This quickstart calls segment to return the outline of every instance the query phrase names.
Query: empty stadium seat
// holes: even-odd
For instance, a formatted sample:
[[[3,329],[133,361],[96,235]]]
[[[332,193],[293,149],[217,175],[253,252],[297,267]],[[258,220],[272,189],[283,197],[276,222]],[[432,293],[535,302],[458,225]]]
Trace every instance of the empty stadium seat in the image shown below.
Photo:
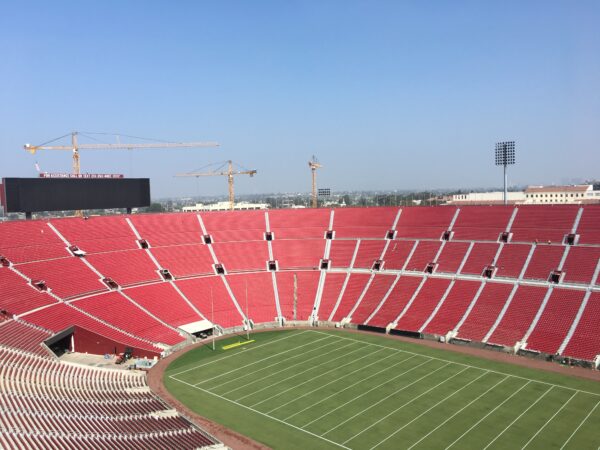
[[[481,292],[473,308],[458,331],[458,337],[479,341],[482,341],[497,319],[513,288],[513,284],[487,282],[484,288]]]
[[[335,210],[333,228],[336,234],[336,238],[377,238],[384,239],[389,231],[392,227],[398,212],[398,208],[385,207],[381,208],[370,208],[366,214],[364,208],[343,208]]]
[[[368,323],[370,325],[384,328],[395,320],[407,304],[422,281],[421,277],[401,276],[388,297],[379,310]]]
[[[584,291],[555,288],[550,296],[541,316],[538,322],[527,340],[527,348],[551,354],[555,354],[565,338],[581,305],[584,295]]]
[[[480,206],[461,206],[459,214],[453,228],[454,235],[452,239],[459,240],[488,241],[497,241],[501,233],[507,230],[510,218],[513,215],[514,207]]]
[[[440,239],[444,231],[448,230],[456,211],[456,207],[446,207],[442,208],[430,207],[424,208],[403,208],[400,217],[397,227],[397,238],[424,239]]]
[[[280,305],[283,316],[288,320],[308,320],[313,311],[320,273],[312,271],[295,271],[291,272],[276,272],[276,280]],[[326,320],[325,317],[320,320]]]
[[[363,324],[366,320],[376,308],[389,290],[395,278],[394,276],[378,274],[374,276],[374,277],[371,283],[365,293],[359,305],[352,315],[352,323]]]
[[[335,322],[339,322],[349,314],[363,292],[370,277],[370,275],[361,273],[356,273],[351,275],[345,289],[337,308],[330,319]]]
[[[85,219],[81,218],[66,218],[52,221],[53,225],[70,244],[75,245],[87,253],[109,252],[119,250],[130,250],[139,248],[137,244],[137,238],[132,229],[126,221],[124,216],[93,216]]]
[[[433,312],[439,302],[450,284],[450,279],[444,279],[428,278],[422,287],[411,305],[398,322],[395,329],[409,331],[418,331]]]
[[[573,205],[550,205],[546,206],[538,205],[532,205],[524,206],[520,205],[514,221],[511,228],[513,235],[512,242],[527,242],[562,243],[565,235],[570,233],[575,223],[575,219],[579,210],[579,206]]]
[[[154,214],[132,215],[130,219],[141,237],[149,242],[152,247],[156,247],[169,245],[201,243],[201,239],[202,233],[198,219],[195,214],[185,213],[174,213],[172,214]]]
[[[445,335],[456,327],[468,308],[481,284],[480,282],[461,280],[457,280],[446,297],[443,303],[423,330],[423,332],[432,334]]]
[[[600,335],[598,332],[598,325],[600,322],[600,292],[593,292],[590,296],[584,310],[571,338],[565,348],[563,354],[585,360],[594,360],[595,357],[600,354]]]
[[[524,337],[538,310],[547,292],[547,288],[534,286],[521,285],[518,288],[511,302],[502,318],[491,336],[489,337],[488,342],[512,347]]]

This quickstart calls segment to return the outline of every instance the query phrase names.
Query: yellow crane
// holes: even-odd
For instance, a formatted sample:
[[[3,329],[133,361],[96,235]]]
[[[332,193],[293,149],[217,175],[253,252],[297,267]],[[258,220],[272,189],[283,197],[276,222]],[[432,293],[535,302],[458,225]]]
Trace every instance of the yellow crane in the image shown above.
[[[119,142],[119,137],[124,136],[137,139],[146,139],[133,136],[120,135],[112,134],[112,136],[117,136],[117,143],[105,143],[98,141],[98,143],[79,143],[78,136],[81,134],[85,136],[92,135],[109,135],[109,133],[81,133],[76,131],[71,133],[71,145],[47,145],[51,143],[69,136],[69,134],[65,135],[43,144],[35,146],[28,144],[24,144],[24,149],[33,154],[40,150],[53,150],[72,151],[72,160],[73,174],[80,175],[80,150],[106,150],[129,149],[174,148],[192,148],[215,147],[220,145],[216,142],[179,142],[157,141],[142,143],[123,143]]]
[[[234,209],[235,200],[234,191],[234,176],[239,175],[248,175],[252,177],[258,172],[255,170],[250,170],[246,169],[242,170],[234,170],[233,161],[229,160],[222,163],[211,164],[211,165],[222,164],[213,171],[207,172],[192,172],[176,174],[175,177],[191,177],[220,176],[226,176],[228,180],[230,210]],[[227,170],[225,171],[221,170],[226,166],[227,164]]]
[[[318,161],[314,154],[308,164],[312,172],[312,187],[311,204],[312,208],[317,208],[318,204],[317,199],[317,181],[316,177],[317,173],[316,174],[317,169],[321,168],[322,166]]]

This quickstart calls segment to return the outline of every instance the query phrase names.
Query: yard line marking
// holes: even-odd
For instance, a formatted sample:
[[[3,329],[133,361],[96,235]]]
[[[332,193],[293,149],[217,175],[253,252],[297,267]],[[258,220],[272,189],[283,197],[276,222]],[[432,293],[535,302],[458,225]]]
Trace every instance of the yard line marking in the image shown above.
[[[365,392],[340,405],[324,414],[323,414],[305,425],[301,428],[305,428],[324,417],[353,402],[371,392],[408,373],[426,364],[432,360],[428,359],[420,364],[405,371],[395,376],[389,380],[383,382],[378,385],[371,388]],[[408,387],[421,379],[425,378],[434,372],[424,375],[424,376],[407,386]],[[445,366],[436,369],[436,371],[440,369]],[[396,393],[401,391],[399,389]]]
[[[425,395],[429,393],[441,385],[446,383],[455,377],[461,374],[470,368],[464,368],[458,372],[450,377],[444,380],[415,397],[411,398],[410,400],[399,407],[395,409],[364,429],[347,439],[347,440],[342,443],[345,444],[363,433],[389,417],[398,411],[411,404],[418,399]]]
[[[247,372],[240,376],[231,380],[226,381],[217,385],[211,387],[210,390],[214,390],[220,387],[233,382],[239,382],[243,378],[253,375],[263,370],[267,369],[276,365],[281,364],[281,361],[276,361],[276,362],[260,368],[251,372]],[[321,350],[325,348],[338,343],[337,341],[333,341],[335,342],[328,343],[316,348],[304,351],[290,357],[289,359],[296,358],[307,354],[316,351]],[[223,393],[223,395],[226,395],[249,384],[251,384],[261,380],[255,380],[249,383],[248,383],[230,391]],[[276,372],[268,374],[264,377],[269,377],[289,368],[299,364],[294,364]],[[300,363],[313,359],[312,357],[307,360],[302,361]]]
[[[358,348],[355,350],[353,350],[349,353],[345,353],[341,355],[336,358],[330,359],[314,366],[283,379],[274,384],[267,386],[251,394],[252,395],[270,388],[282,382],[290,379],[314,369],[323,365],[337,360],[341,358],[346,358],[353,353],[359,352],[363,348]],[[250,405],[254,408],[257,405],[259,405],[289,391],[312,381],[316,378],[334,371],[339,369],[340,367],[344,367],[348,365],[353,363],[355,361],[349,361],[351,362],[333,368],[315,377],[277,393],[260,401],[260,402]],[[372,355],[365,355],[359,359],[365,358]],[[267,411],[268,414],[272,411]],[[341,347],[340,350],[345,347]]]
[[[335,382],[339,382],[340,379],[358,371],[363,370],[368,367],[374,364],[378,363],[382,361],[378,359],[366,366],[362,366],[355,370],[349,373],[335,379],[317,388],[291,400],[267,412],[270,413],[269,414],[276,410],[281,408],[292,402],[304,397],[309,394],[315,391],[331,384]],[[384,350],[381,349],[353,361],[347,363],[334,369],[337,370],[361,360],[370,356],[375,355]],[[331,371],[328,371],[313,378],[308,381],[313,381]],[[384,360],[394,355],[390,355],[383,359]],[[295,387],[301,386],[303,383],[296,386]]]
[[[598,401],[594,407],[586,416],[580,423],[578,426],[569,437],[566,441],[561,447],[560,450],[564,449],[566,446],[581,427],[588,419],[593,413],[598,406],[600,405],[600,401]]]
[[[490,442],[486,446],[483,450],[485,450],[488,448],[502,435],[513,425],[541,400],[555,387],[552,386],[548,389],[531,404],[516,418],[507,426]]]
[[[428,433],[422,437],[416,442],[406,450],[410,450],[421,442],[452,419],[460,413],[490,392],[499,385],[509,378],[508,375],[501,379],[501,380],[481,394],[459,410],[449,417]]]
[[[298,411],[291,415],[284,418],[286,421],[290,418],[295,416],[300,413],[348,389],[353,386],[374,376],[375,375],[387,370],[400,364],[410,359],[414,358],[414,356],[410,357],[395,363],[391,366],[383,369],[368,377],[360,380],[354,383],[339,391],[333,393],[326,397],[321,399],[317,402],[312,403],[308,406],[299,411]],[[361,367],[343,376],[338,379],[326,384],[319,387],[283,405],[284,406],[308,395],[313,393],[326,386],[332,383],[355,373],[392,357],[396,354],[391,354],[380,360],[375,361],[367,366]]]
[[[410,372],[426,364],[432,360],[426,360],[420,364],[407,370],[380,384],[371,388],[365,392],[340,405],[324,414],[323,414],[305,425],[301,428],[305,428],[313,423],[345,406],[350,403],[351,403],[378,388]],[[421,378],[424,378],[428,375],[426,375]]]
[[[237,367],[228,371],[209,378],[196,383],[196,385],[200,385],[217,378],[220,378],[231,373],[245,368],[259,363],[267,360],[298,349],[317,342],[324,340],[326,338],[322,338],[315,341],[312,341],[302,345],[277,353],[271,355],[267,357],[254,361],[243,366]]]
[[[600,397],[600,393],[593,392],[577,389],[529,378],[484,368],[482,367],[456,362],[441,358],[435,357],[397,348],[359,340],[354,338],[340,336],[341,339],[351,340],[374,346],[387,348],[396,350],[398,352],[411,354],[431,358],[429,359],[445,362],[450,362],[457,365],[466,366],[483,370],[488,370],[492,373],[508,376],[526,381],[529,381],[549,386],[553,386],[571,391],[575,391],[597,397]],[[324,334],[336,334],[334,333],[330,333],[314,330],[310,330],[315,333]]]
[[[414,381],[411,383],[397,390],[391,394],[381,399],[360,412],[355,414],[321,435],[325,435],[338,428],[344,424],[367,411],[400,392],[401,392],[425,378],[430,376],[442,369],[448,366],[451,363],[448,363]],[[361,396],[354,398],[355,400]]]
[[[289,369],[298,365],[305,364],[309,361],[320,358],[331,353],[337,352],[342,349],[347,347],[352,344],[349,344],[332,350],[322,354],[319,354],[298,363],[292,365],[257,380],[255,380],[237,388],[222,394],[224,396],[236,391],[242,388],[253,384],[257,382],[263,382],[265,378],[269,378],[273,375],[283,372]],[[278,381],[273,384],[269,384],[260,389],[243,396],[236,399],[238,401],[262,391],[270,388],[280,383],[303,373],[315,367],[318,367],[323,364],[334,360],[328,360],[323,363],[317,365],[309,368],[301,372],[297,373]],[[347,354],[351,354],[362,349],[357,349]],[[334,359],[335,360],[346,355],[343,355]]]
[[[343,445],[318,435],[307,430],[304,430],[292,424],[286,422],[282,420],[247,406],[230,399],[221,396],[215,393],[211,392],[187,382],[178,379],[171,375],[170,378],[175,380],[190,387],[201,391],[214,396],[223,400],[229,402],[263,416],[275,421],[311,435],[312,436],[323,440],[331,444],[344,449],[351,450],[351,449]]]
[[[450,394],[407,423],[371,448],[370,450],[372,450],[377,447],[414,422],[435,408],[466,388],[470,385],[489,373],[490,372],[486,371],[480,375],[476,378],[471,381],[464,386]],[[388,417],[397,411],[397,410],[389,414]],[[403,408],[401,406],[398,410]],[[467,370],[466,368],[462,371]]]
[[[575,392],[554,414],[551,418],[546,421],[544,425],[540,428],[538,430],[532,437],[521,449],[525,449],[538,435],[564,408],[577,394],[577,392]]]
[[[293,332],[286,336],[282,338],[278,339],[246,349],[244,353],[254,350],[258,348],[261,348],[274,343],[277,342],[309,332],[315,332],[312,330],[305,330],[300,332]],[[194,370],[198,368],[206,366],[237,355],[240,353],[233,353],[235,354],[228,355],[209,362],[198,365],[191,368],[180,371],[173,374],[171,376],[175,377],[187,372]]]
[[[290,379],[316,368],[328,363],[345,357],[359,351],[363,348],[358,348],[348,353],[343,354],[333,359],[329,359],[325,361],[314,366],[312,366],[300,372],[292,374],[292,375],[287,377],[272,384],[268,384],[262,388],[258,390],[252,392],[235,400],[238,401],[270,388]],[[318,355],[315,357],[319,357],[327,355],[330,353],[337,352],[344,348],[348,347],[348,345],[338,348],[321,355]],[[276,394],[271,397],[263,401],[265,401],[280,394]],[[250,405],[253,407],[256,405]]]
[[[407,361],[416,357],[416,354],[408,358],[395,363],[389,367],[387,367],[373,374],[366,378],[359,380],[352,384],[339,391],[335,392],[324,398],[315,403],[313,403],[307,407],[303,409],[298,411],[290,416],[287,417],[283,420],[287,420],[323,402],[334,396],[351,388],[362,382],[367,380],[380,374]]]
[[[516,395],[533,381],[529,381],[526,383],[499,404],[493,409],[480,419],[460,436],[448,446],[445,450],[447,450],[453,446],[483,421],[492,414],[503,405]]]

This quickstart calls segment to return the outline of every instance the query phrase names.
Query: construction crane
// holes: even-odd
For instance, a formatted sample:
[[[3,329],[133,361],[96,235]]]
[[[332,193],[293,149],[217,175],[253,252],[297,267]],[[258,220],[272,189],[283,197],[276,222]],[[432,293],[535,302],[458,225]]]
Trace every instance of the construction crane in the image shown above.
[[[314,154],[308,164],[312,172],[312,189],[311,204],[312,208],[317,208],[318,204],[317,199],[317,188],[316,173],[317,169],[321,168],[322,166],[318,161]]]
[[[179,177],[191,177],[220,176],[226,176],[228,180],[230,210],[234,209],[235,200],[234,191],[234,176],[239,175],[248,175],[252,177],[258,172],[255,170],[251,170],[240,168],[244,170],[234,170],[233,161],[229,160],[222,163],[217,163],[206,166],[204,168],[218,164],[222,164],[213,171],[207,172],[200,172],[196,171],[192,172],[177,174],[174,176]],[[227,170],[225,171],[221,170],[226,166],[227,164]]]
[[[27,144],[24,145],[24,149],[33,154],[40,150],[55,150],[72,151],[72,162],[73,174],[80,175],[80,150],[106,150],[129,149],[174,148],[192,148],[215,147],[220,145],[216,142],[179,142],[155,141],[144,143],[121,143],[119,139],[121,135],[129,138],[149,140],[149,139],[132,136],[103,133],[82,133],[76,131],[52,140],[40,145],[34,146]],[[117,137],[117,143],[105,143],[88,135],[109,135]],[[71,135],[71,145],[47,145]],[[80,135],[86,136],[99,142],[97,143],[79,143],[78,136]]]

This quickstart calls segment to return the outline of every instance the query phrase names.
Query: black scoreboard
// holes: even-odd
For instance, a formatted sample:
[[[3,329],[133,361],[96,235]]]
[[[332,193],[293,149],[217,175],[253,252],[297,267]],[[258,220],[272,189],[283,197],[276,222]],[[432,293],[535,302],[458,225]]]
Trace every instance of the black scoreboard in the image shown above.
[[[150,183],[149,178],[3,178],[0,195],[5,213],[20,212],[30,213],[41,211],[61,211],[95,209],[101,209],[145,207],[150,205]]]

